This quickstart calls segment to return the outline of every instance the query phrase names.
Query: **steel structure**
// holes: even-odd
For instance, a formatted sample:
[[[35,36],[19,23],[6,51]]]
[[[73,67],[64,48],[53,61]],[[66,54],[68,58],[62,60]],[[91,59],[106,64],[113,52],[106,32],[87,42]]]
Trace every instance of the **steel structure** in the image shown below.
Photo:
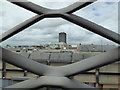
[[[31,72],[41,76],[38,78],[32,78],[28,80],[9,86],[5,88],[3,88],[3,90],[6,89],[14,88],[18,89],[21,88],[27,90],[39,88],[43,86],[56,86],[67,89],[76,88],[91,88],[98,89],[93,87],[92,87],[81,82],[67,77],[75,75],[82,73],[81,72],[90,70],[107,65],[109,64],[120,60],[120,54],[119,56],[120,48],[120,47],[114,49],[110,51],[106,52],[103,53],[78,62],[64,66],[57,67],[44,65],[35,61],[31,60],[20,55],[12,52],[1,47],[0,46],[0,50],[3,52],[1,54],[0,52],[0,57],[3,62],[6,62],[14,65]],[[69,21],[80,26],[89,30],[106,38],[118,44],[120,44],[120,38],[119,40],[120,35],[94,23],[87,20],[81,17],[77,16],[73,14],[72,13],[90,4],[97,0],[86,0],[86,2],[77,2],[69,6],[62,9],[56,10],[48,9],[27,1],[21,2],[21,0],[7,0],[10,2],[24,8],[33,12],[39,15],[37,15],[33,17],[18,25],[6,32],[1,35],[0,40],[2,42],[14,35],[25,29],[30,26],[39,21],[45,18],[49,18],[60,17]]]

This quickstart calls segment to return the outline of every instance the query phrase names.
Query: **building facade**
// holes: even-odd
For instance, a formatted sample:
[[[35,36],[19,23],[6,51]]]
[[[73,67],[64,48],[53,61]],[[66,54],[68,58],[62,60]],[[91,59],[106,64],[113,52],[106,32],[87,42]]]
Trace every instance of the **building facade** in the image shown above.
[[[66,38],[67,38],[67,34],[65,32],[61,32],[60,34],[59,32],[59,42],[67,43]]]

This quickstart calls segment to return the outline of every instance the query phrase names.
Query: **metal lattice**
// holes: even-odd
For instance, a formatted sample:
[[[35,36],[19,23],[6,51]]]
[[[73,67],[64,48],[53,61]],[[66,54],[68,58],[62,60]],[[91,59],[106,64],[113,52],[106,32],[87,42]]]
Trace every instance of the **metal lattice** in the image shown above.
[[[3,90],[7,88],[23,88],[26,90],[28,90],[38,88],[42,86],[57,86],[63,88],[71,89],[72,88],[95,88],[73,79],[67,78],[70,76],[77,75],[84,71],[92,70],[93,69],[104,66],[117,61],[120,59],[120,57],[118,54],[120,50],[120,47],[114,49],[108,52],[105,52],[99,55],[91,57],[87,59],[71,64],[64,66],[59,66],[61,67],[43,65],[43,64],[36,62],[27,58],[23,57],[18,54],[12,52],[1,47],[0,48],[2,51],[1,55],[0,55],[2,60],[6,62],[14,65],[31,72],[41,76],[38,78],[34,78],[15,84],[7,87],[3,89]],[[69,6],[62,9],[56,10],[48,9],[27,1],[21,2],[20,1],[22,0],[20,0],[16,2],[16,0],[7,0],[10,2],[24,8],[33,12],[39,15],[37,15],[33,17],[18,25],[6,32],[1,35],[0,40],[2,42],[16,34],[30,26],[41,20],[45,18],[51,18],[60,17],[73,23],[91,31],[104,37],[118,44],[120,44],[120,39],[119,41],[120,34],[118,34],[107,29],[94,23],[87,20],[83,18],[73,14],[72,13],[92,3],[97,0],[86,0],[86,2],[77,2]]]

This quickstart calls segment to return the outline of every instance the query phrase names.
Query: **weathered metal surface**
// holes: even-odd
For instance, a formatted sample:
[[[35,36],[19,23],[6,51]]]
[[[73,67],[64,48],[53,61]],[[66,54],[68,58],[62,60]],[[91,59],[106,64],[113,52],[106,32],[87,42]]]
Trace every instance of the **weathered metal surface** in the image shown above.
[[[34,78],[21,82],[14,85],[9,86],[3,89],[4,90],[12,88],[17,89],[21,88],[22,86],[22,90],[29,90],[38,88],[44,85],[51,86],[58,86],[62,88],[64,88],[68,90],[70,89],[71,90],[73,87],[73,89],[78,88],[80,88],[80,90],[84,89],[83,90],[85,89],[83,88],[89,88],[97,90],[100,90],[98,89],[93,88],[95,87],[89,86],[79,81],[75,80],[68,79],[67,77],[61,77],[47,76],[42,76],[39,78]]]
[[[16,26],[8,31],[4,33],[0,36],[0,42],[1,42],[7,39],[16,34],[30,26],[44,18],[44,15],[37,15],[31,18]]]
[[[120,47],[114,49],[109,51],[110,52],[105,52],[101,54],[91,57],[75,63],[64,66],[59,67],[51,66],[44,65],[40,63],[38,63],[25,57],[23,57],[20,55],[7,50],[3,48],[0,48],[2,51],[2,55],[1,60],[5,61],[11,64],[15,65],[19,67],[27,70],[39,75],[61,76],[70,76],[75,74],[79,74],[81,72],[94,69],[99,67],[104,66],[117,61],[120,60],[119,51],[120,53]]]
[[[120,34],[114,32],[101,26],[94,23],[90,21],[76,15],[72,14],[63,14],[62,17],[67,20],[82,27],[97,34],[102,36],[110,40],[119,44],[120,44],[120,38],[119,40]]]

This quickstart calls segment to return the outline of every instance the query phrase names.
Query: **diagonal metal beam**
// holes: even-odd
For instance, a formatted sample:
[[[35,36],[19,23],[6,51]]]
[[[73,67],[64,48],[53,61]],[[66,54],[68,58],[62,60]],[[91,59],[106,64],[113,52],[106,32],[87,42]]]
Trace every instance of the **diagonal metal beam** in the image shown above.
[[[23,2],[22,2],[17,1],[16,3],[16,0],[7,0],[10,2],[25,8],[34,12],[38,13],[39,11],[39,14],[42,14],[42,15],[37,15],[33,17],[18,25],[8,31],[4,33],[0,36],[0,42],[1,42],[16,34],[24,29],[25,29],[30,26],[44,18],[46,18],[44,17],[46,16],[41,13],[49,12],[47,11],[51,12],[55,10],[50,11],[52,10],[48,9],[47,9],[37,5],[33,3],[27,1],[27,0]],[[84,7],[82,6],[85,6],[89,4],[88,2],[84,3],[86,2],[80,2],[78,3],[79,2],[75,3],[63,9],[60,10],[61,13],[61,10],[64,11],[68,12],[71,11],[69,12],[75,11],[79,6],[79,9]],[[96,1],[94,0],[87,0],[90,1]],[[37,11],[33,11],[36,10],[37,9]],[[55,12],[57,12],[56,10]],[[71,9],[68,9],[69,8]],[[56,18],[56,15],[55,16]]]
[[[61,71],[63,74],[63,75],[68,76],[76,75],[82,72],[90,70],[104,66],[112,63],[118,61],[120,61],[120,54],[119,56],[120,52],[120,47],[113,49],[107,52],[105,52],[101,54],[91,57],[75,63],[64,66],[62,66],[60,67]]]
[[[83,90],[81,89],[85,90],[85,88],[94,89],[94,90],[98,90],[100,89],[96,89],[93,87],[83,83],[77,80],[69,79],[66,77],[62,77],[48,76],[42,76],[39,78],[34,78],[21,82],[7,87],[2,89],[3,90],[10,89],[15,88],[13,89],[18,89],[22,88],[22,90],[25,90],[23,89],[27,90],[36,89],[41,87],[42,86],[55,86],[67,89],[67,90],[71,89],[69,90],[74,89],[76,88],[77,89]]]
[[[57,67],[53,66],[50,66],[44,65],[29,59],[21,56],[18,54],[12,52],[3,48],[0,48],[2,51],[1,60],[2,60],[9,63],[19,67],[23,69],[25,69],[29,71],[38,75],[42,75],[55,76],[69,76],[76,75],[84,71],[92,70],[93,69],[104,66],[117,61],[120,60],[120,55],[118,55],[120,51],[120,47],[114,49],[109,51],[110,52],[105,52],[103,53],[90,58],[86,59],[83,60],[69,65]]]
[[[0,53],[0,58],[4,61],[22,68],[39,75],[49,75],[47,76],[43,76],[39,78],[31,79],[17,84],[7,87],[10,88],[22,88],[20,87],[30,90],[30,88],[38,88],[41,86],[47,85],[48,86],[59,86],[63,88],[92,88],[82,83],[75,80],[69,79],[66,77],[60,77],[61,76],[70,76],[78,74],[84,71],[85,71],[97,68],[120,60],[120,56],[118,55],[120,51],[120,47],[117,48],[110,51],[81,61],[68,65],[59,67],[49,66],[38,63],[34,61],[21,56],[10,51],[0,47],[0,50],[2,50],[2,53]],[[6,39],[17,33],[30,26],[36,22],[46,17],[61,17],[67,20],[91,31],[100,35],[117,43],[120,44],[120,41],[118,37],[120,37],[120,35],[107,29],[100,26],[85,19],[72,14],[66,14],[74,12],[80,8],[84,7],[85,6],[89,4],[85,3],[76,3],[67,7],[62,9],[56,10],[47,9],[30,2],[13,2],[16,0],[7,0],[13,3],[29,10],[35,13],[40,14],[46,14],[41,16],[40,18],[39,15],[38,15],[33,18],[29,19],[27,23],[27,21],[15,27],[6,33],[4,33],[2,38],[0,39],[1,41]],[[58,77],[55,76],[60,76]],[[52,81],[54,82],[51,82]]]
[[[119,40],[120,34],[118,34],[103,27],[92,22],[81,17],[77,16],[73,14],[63,14],[62,17],[63,18],[69,21],[82,27],[89,30],[90,31],[91,31],[104,37],[110,40],[112,40],[112,41],[117,43],[120,44],[120,38]]]
[[[40,63],[34,61],[20,55],[12,52],[3,48],[0,47],[0,49],[2,52],[1,54],[0,52],[0,56],[1,60],[2,60],[13,65],[17,66],[21,68],[29,71],[36,74],[40,75],[44,75],[44,73],[48,70],[48,66],[46,65],[44,65]]]
[[[43,14],[49,11],[50,13],[51,9],[48,9],[33,3],[26,0],[22,1],[18,0],[20,1],[12,0],[6,0],[8,1],[19,6],[24,8],[35,13],[39,14]]]
[[[16,34],[30,26],[39,21],[43,19],[44,18],[46,17],[43,15],[37,15],[29,19],[18,25],[14,27],[8,31],[4,33],[0,36],[0,42],[1,42],[7,39]]]
[[[24,8],[33,12],[37,14],[44,14],[42,13],[47,14],[54,14],[67,13],[72,13],[79,9],[80,9],[94,2],[95,1],[97,0],[85,0],[84,2],[80,2],[80,1],[73,4],[69,6],[62,9],[55,10],[51,9],[44,8],[31,2],[28,2],[27,0],[24,2],[17,2],[19,1],[15,2],[15,0],[7,0],[10,2]]]
[[[77,2],[73,3],[73,4],[66,7],[58,10],[59,12],[68,13],[72,13],[80,9],[85,7],[86,6],[87,6],[92,3],[98,0],[84,0],[84,2],[83,2],[80,0]]]

